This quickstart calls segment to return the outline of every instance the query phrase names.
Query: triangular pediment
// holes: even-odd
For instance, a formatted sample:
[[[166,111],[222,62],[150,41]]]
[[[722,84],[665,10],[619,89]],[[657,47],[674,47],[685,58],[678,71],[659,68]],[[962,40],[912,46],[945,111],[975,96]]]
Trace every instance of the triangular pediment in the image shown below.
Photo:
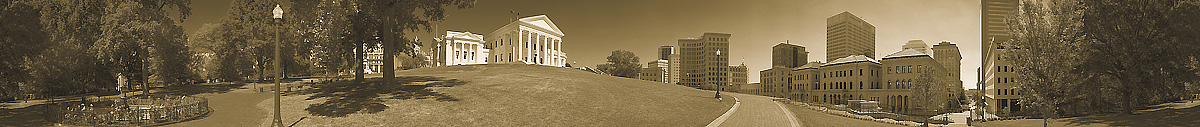
[[[446,31],[446,36],[449,38],[460,38],[470,40],[481,41],[483,40],[483,36],[481,35],[469,32]]]
[[[560,29],[556,26],[553,21],[552,21],[545,15],[536,15],[538,16],[533,16],[520,19],[521,22],[529,26],[537,27],[549,31],[544,31],[546,32],[550,32],[561,35],[564,35]]]

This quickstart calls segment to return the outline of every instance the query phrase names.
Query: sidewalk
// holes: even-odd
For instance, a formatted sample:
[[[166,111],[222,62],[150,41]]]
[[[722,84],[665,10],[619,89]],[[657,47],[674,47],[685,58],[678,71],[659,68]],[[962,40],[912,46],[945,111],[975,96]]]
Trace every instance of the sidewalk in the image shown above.
[[[937,126],[956,127],[968,127],[967,121],[970,116],[970,111],[963,111],[965,112],[955,113],[947,113],[932,117],[936,119],[941,119],[948,118],[951,123],[944,125],[937,124],[939,125]],[[932,127],[935,124],[931,124]]]
[[[737,97],[734,101],[738,101],[739,106],[735,107],[734,111],[724,121],[717,123],[719,126],[732,127],[796,127],[803,126],[801,121],[797,121],[791,112],[772,100],[778,98],[762,96],[741,94],[739,93],[723,93],[721,94]]]
[[[93,100],[107,98],[119,98],[123,96],[134,96],[141,95],[145,92],[141,91],[128,91],[123,94],[119,94],[104,96],[85,95],[79,96],[80,95],[65,97],[61,97],[53,98],[53,100],[62,101],[73,101],[80,100],[85,97],[89,100]],[[38,99],[36,100],[23,101],[15,103],[10,103],[6,102],[4,103],[0,103],[0,109],[16,109],[23,108],[36,105],[45,104],[48,102],[52,101],[52,99]],[[158,92],[158,89],[152,89],[150,93]]]

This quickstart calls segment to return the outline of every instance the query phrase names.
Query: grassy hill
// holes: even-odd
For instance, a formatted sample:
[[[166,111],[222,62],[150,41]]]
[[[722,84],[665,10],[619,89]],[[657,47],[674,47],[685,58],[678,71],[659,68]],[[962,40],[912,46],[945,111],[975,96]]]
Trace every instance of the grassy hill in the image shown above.
[[[382,83],[375,79],[368,80],[364,83],[337,83],[319,86],[315,89],[295,95],[284,97],[284,121],[294,121],[307,116],[297,126],[510,126],[704,126],[733,106],[732,101],[718,102],[713,97],[714,93],[677,85],[593,74],[575,69],[529,65],[471,65],[467,66],[437,67],[400,71],[395,83]],[[259,108],[269,109],[272,103],[268,101],[258,104]]]

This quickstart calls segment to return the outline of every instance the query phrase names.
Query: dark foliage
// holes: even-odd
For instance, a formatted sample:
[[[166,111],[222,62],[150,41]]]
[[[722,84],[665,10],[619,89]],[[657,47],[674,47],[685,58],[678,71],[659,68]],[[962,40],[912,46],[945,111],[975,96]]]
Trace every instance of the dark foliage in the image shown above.
[[[634,53],[630,51],[620,50],[615,50],[607,57],[608,63],[602,65],[598,65],[598,69],[602,71],[613,75],[614,76],[630,78],[636,78],[640,72],[641,64],[639,63],[639,59]]]

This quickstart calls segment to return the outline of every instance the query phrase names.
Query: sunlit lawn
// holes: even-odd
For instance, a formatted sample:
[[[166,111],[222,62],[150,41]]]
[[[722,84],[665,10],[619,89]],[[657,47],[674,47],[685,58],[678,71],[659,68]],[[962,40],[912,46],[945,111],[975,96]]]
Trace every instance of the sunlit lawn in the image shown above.
[[[1108,114],[1058,119],[1054,119],[1049,122],[1049,126],[1093,126],[1097,127],[1108,126],[1142,126],[1153,127],[1176,126],[1184,126],[1195,127],[1200,126],[1200,107],[1196,107],[1200,102],[1194,102],[1180,101],[1182,102],[1163,104],[1152,107],[1157,107],[1147,110],[1143,110],[1137,114],[1133,115]],[[1043,126],[1043,119],[1024,119],[1022,120],[1010,120],[985,122],[979,125],[993,127],[1039,127]]]
[[[338,84],[318,87],[309,93],[284,97],[284,121],[292,122],[307,116],[296,126],[704,126],[732,107],[732,101],[718,102],[711,97],[712,92],[697,90],[677,85],[658,83],[633,79],[597,75],[574,69],[527,65],[477,65],[471,66],[438,67],[401,71],[395,83],[380,83],[376,77],[361,84]],[[259,103],[260,108],[269,108],[272,103]]]

